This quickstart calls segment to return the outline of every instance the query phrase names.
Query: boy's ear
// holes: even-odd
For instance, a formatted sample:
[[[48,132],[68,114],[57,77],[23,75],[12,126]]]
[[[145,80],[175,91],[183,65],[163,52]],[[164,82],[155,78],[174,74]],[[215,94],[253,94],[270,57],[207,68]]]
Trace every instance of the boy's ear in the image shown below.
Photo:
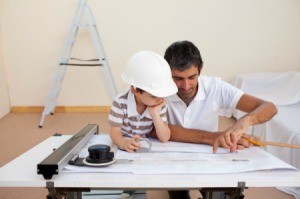
[[[138,92],[137,89],[132,86],[131,85],[131,89],[132,93],[136,94]]]

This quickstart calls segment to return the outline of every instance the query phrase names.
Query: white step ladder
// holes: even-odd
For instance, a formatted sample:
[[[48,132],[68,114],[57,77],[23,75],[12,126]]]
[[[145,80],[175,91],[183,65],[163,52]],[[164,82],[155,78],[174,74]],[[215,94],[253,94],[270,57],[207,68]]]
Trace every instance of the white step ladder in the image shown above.
[[[78,0],[78,6],[72,21],[63,49],[57,68],[55,75],[53,79],[49,94],[47,100],[47,102],[44,108],[40,122],[39,127],[42,128],[45,119],[48,114],[53,114],[56,106],[57,100],[61,90],[63,81],[66,74],[67,66],[79,66],[90,67],[88,66],[100,67],[104,77],[105,82],[111,97],[112,98],[117,95],[118,91],[111,72],[110,65],[105,52],[94,18],[92,11],[87,4],[87,0]],[[78,32],[80,28],[87,28],[92,39],[93,44],[96,51],[97,59],[85,60],[73,58],[71,57],[73,48],[77,38]],[[83,19],[85,16],[85,23],[83,23]],[[71,63],[72,60],[78,63]],[[87,61],[90,64],[86,64]],[[85,63],[80,62],[84,61]]]

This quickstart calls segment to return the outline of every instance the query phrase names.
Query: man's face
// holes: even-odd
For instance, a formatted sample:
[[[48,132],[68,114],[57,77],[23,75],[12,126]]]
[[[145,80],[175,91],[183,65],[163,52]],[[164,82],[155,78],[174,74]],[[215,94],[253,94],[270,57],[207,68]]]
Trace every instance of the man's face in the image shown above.
[[[173,69],[172,72],[172,76],[174,81],[178,88],[178,92],[177,95],[183,100],[191,99],[191,98],[195,97],[195,96],[197,92],[198,81],[199,71],[197,67],[195,66],[193,66],[188,69],[183,71]]]

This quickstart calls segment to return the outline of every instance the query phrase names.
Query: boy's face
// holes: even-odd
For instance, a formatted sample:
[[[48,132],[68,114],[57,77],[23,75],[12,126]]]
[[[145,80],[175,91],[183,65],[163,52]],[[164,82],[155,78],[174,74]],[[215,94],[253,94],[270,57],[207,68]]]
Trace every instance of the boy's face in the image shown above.
[[[162,98],[156,97],[145,91],[141,93],[139,92],[135,89],[134,89],[133,93],[134,93],[138,101],[141,102],[147,106],[151,107],[156,106],[162,103],[165,100]]]

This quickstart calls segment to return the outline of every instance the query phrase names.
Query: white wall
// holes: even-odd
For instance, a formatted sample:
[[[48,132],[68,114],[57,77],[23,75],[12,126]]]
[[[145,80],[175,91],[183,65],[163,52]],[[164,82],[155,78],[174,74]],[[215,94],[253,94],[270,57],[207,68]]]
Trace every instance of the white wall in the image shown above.
[[[125,1],[103,0],[90,0],[89,4],[93,10],[112,68],[113,73],[119,88],[123,91],[127,86],[120,80],[120,75],[128,58],[137,51],[144,49],[155,51],[162,55],[164,51],[172,42],[180,40],[189,40],[193,42],[199,47],[205,64],[203,74],[208,75],[219,76],[229,82],[236,74],[243,73],[265,71],[277,72],[291,70],[300,70],[300,0],[217,0],[213,1],[209,0],[129,0]],[[37,106],[45,104],[55,70],[71,20],[77,6],[77,0],[2,0],[2,29],[3,51],[8,78],[9,91],[12,106]],[[109,105],[111,100],[105,87],[103,78],[100,70],[88,68],[73,68],[69,70],[57,105]],[[86,32],[80,32],[79,41],[74,51],[74,56],[81,58],[94,58],[94,53]]]

